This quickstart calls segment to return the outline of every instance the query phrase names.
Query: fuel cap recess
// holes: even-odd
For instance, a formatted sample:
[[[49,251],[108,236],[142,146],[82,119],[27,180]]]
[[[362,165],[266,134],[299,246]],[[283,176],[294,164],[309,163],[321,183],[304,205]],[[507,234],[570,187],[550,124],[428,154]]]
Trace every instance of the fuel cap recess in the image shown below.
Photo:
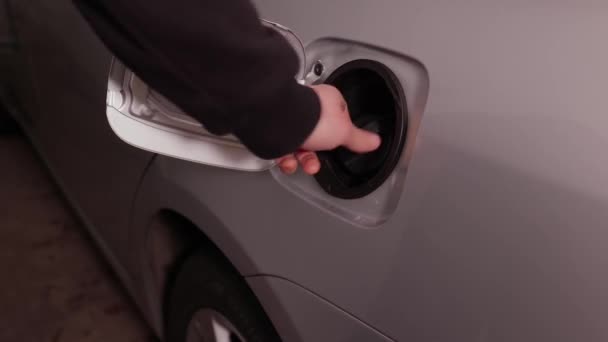
[[[324,82],[334,86],[341,91],[347,103],[353,123],[359,127],[379,134],[382,139],[382,144],[377,150],[369,153],[361,154],[354,153],[344,148],[319,153],[322,167],[319,173],[315,177],[317,181],[326,192],[338,198],[349,199],[359,198],[370,194],[386,181],[396,166],[402,153],[407,131],[407,107],[403,90],[397,78],[388,67],[378,62],[370,60],[356,60],[345,64],[338,68]]]

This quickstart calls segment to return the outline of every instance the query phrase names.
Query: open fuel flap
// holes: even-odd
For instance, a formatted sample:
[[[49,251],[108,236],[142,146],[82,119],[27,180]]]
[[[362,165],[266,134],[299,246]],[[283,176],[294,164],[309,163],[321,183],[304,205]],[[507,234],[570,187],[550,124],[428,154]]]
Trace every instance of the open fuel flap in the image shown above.
[[[108,83],[106,114],[112,130],[124,141],[136,147],[156,153],[207,165],[243,171],[264,171],[274,166],[274,161],[260,159],[250,152],[233,136],[216,136],[210,133],[197,121],[182,111],[177,106],[147,85],[122,63],[114,57],[111,64]],[[294,77],[303,84],[305,65],[304,48],[300,40],[291,30],[277,23],[261,20],[265,27],[280,34],[287,40],[297,53],[300,61],[299,71]]]

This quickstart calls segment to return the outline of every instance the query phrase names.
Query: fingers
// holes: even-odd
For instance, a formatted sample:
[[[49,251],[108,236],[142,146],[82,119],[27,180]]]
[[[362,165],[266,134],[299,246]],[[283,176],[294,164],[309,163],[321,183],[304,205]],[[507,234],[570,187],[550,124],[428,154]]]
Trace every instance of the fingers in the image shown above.
[[[301,165],[304,171],[305,172],[310,175],[313,175],[319,172],[320,168],[320,162],[315,152],[297,152],[295,156]]]
[[[301,164],[303,171],[309,175],[313,175],[319,172],[320,168],[320,162],[315,152],[302,151],[294,154],[288,155],[281,158],[277,162],[279,167],[282,172],[288,175],[294,174],[298,167],[298,163]]]
[[[278,165],[282,172],[289,175],[295,173],[296,169],[297,171],[298,162],[294,155],[290,155],[285,156],[280,159],[279,158]]]
[[[370,152],[376,150],[380,146],[381,142],[381,138],[376,134],[353,126],[351,133],[347,138],[343,145],[343,146],[352,151],[358,153],[365,153]]]

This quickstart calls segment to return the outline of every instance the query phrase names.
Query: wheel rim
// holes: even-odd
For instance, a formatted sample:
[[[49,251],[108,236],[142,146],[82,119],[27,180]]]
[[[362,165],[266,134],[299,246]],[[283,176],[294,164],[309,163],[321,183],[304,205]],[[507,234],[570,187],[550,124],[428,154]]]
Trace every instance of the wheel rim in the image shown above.
[[[234,326],[231,322],[218,312],[212,309],[201,309],[195,313],[188,325],[186,342],[246,342],[242,335]]]

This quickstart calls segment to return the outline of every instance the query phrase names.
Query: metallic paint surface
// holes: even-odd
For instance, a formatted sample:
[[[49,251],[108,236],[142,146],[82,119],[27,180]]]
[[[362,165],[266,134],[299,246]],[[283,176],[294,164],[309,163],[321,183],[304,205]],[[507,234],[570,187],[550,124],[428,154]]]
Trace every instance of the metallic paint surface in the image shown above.
[[[321,296],[343,311],[397,341],[601,341],[608,339],[607,253],[608,189],[606,130],[608,126],[605,86],[608,82],[607,3],[600,1],[509,1],[337,0],[333,1],[255,0],[263,16],[292,28],[306,44],[327,36],[372,43],[414,57],[425,65],[430,75],[429,99],[401,197],[393,216],[375,230],[358,229],[301,200],[276,182],[270,174],[229,171],[161,157],[155,159],[143,181],[132,224],[128,225],[130,202],[149,155],[122,145],[102,123],[109,56],[83,27],[66,3],[35,0],[21,3],[27,13],[46,13],[49,22],[20,22],[33,52],[49,57],[33,63],[37,94],[44,112],[34,114],[37,123],[30,130],[41,138],[41,149],[66,187],[106,244],[136,282],[140,294],[147,276],[136,256],[146,232],[146,218],[161,207],[173,208],[198,225],[228,256],[244,276],[266,275],[281,277]],[[67,31],[82,29],[68,39]],[[105,152],[113,155],[93,159]]]

